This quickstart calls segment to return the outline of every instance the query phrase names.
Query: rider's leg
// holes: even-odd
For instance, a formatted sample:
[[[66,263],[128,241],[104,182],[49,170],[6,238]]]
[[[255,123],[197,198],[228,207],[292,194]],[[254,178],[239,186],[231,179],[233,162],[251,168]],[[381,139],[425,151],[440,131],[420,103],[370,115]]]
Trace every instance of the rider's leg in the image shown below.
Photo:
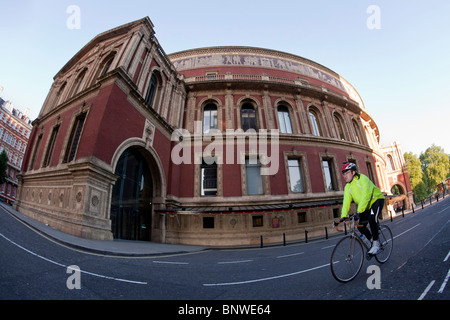
[[[369,254],[374,255],[378,253],[380,249],[380,245],[378,240],[379,236],[378,231],[378,217],[381,212],[384,205],[384,200],[377,200],[373,205],[371,209],[371,213],[369,217],[369,223],[373,237],[373,243],[372,247],[369,251]]]
[[[372,238],[372,235],[368,228],[367,229],[368,220],[368,216],[370,212],[371,211],[365,211],[367,212],[360,213],[358,224],[362,226],[357,228],[370,242]]]
[[[384,205],[384,201],[385,200],[381,199],[375,202],[372,207],[370,211],[369,220],[368,218],[371,231],[373,238],[374,241],[378,240],[378,220],[379,214],[381,214],[382,209]]]

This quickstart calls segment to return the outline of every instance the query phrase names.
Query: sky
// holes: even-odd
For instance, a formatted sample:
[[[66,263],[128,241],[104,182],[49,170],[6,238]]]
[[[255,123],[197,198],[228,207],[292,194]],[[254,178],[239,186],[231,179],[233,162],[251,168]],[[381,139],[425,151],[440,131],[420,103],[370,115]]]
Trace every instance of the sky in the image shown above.
[[[446,0],[367,0],[279,0],[275,1],[259,0],[190,0],[155,1],[151,0],[68,0],[0,0],[0,86],[4,87],[1,97],[12,102],[21,112],[28,108],[31,120],[37,117],[57,73],[78,51],[98,34],[119,26],[148,16],[155,26],[156,37],[167,54],[200,47],[239,45],[273,49],[297,55],[315,61],[338,73],[353,85],[361,96],[367,110],[378,126],[382,145],[391,145],[394,141],[400,144],[403,151],[419,155],[434,143],[450,154],[449,124],[450,115],[450,1]]]

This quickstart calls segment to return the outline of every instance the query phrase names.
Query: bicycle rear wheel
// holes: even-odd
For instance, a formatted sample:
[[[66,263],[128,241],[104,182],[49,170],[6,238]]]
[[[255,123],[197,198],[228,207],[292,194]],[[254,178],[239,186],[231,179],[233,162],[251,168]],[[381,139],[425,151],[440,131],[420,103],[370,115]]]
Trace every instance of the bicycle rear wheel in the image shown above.
[[[384,225],[379,227],[379,234],[380,250],[375,257],[378,262],[381,263],[385,263],[389,258],[392,252],[393,248],[393,236],[391,231],[389,227],[388,227]]]
[[[331,258],[330,264],[331,270],[333,276],[337,281],[345,283],[350,281],[354,279],[360,271],[362,267],[364,260],[364,250],[360,240],[352,236],[348,236],[341,239],[336,245],[332,253]]]

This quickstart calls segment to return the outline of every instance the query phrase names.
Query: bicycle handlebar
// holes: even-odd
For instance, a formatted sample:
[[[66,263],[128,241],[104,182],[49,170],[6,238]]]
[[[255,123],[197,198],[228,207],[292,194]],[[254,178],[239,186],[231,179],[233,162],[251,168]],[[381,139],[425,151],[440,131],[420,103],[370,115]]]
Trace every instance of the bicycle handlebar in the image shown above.
[[[357,221],[359,218],[359,213],[356,213],[340,219],[339,222],[333,221],[332,225],[332,229],[334,230],[335,226],[337,231],[341,232],[344,230],[340,230],[336,227],[343,222],[354,220],[357,227],[362,227],[362,225],[359,225]]]

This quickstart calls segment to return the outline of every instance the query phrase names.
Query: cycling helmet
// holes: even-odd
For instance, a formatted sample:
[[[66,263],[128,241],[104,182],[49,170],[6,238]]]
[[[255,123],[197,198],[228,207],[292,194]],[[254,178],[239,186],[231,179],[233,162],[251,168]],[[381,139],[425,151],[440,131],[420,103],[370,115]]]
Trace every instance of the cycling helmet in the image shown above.
[[[350,170],[355,171],[357,170],[357,166],[353,163],[349,162],[344,162],[342,168],[342,173],[344,173]]]

